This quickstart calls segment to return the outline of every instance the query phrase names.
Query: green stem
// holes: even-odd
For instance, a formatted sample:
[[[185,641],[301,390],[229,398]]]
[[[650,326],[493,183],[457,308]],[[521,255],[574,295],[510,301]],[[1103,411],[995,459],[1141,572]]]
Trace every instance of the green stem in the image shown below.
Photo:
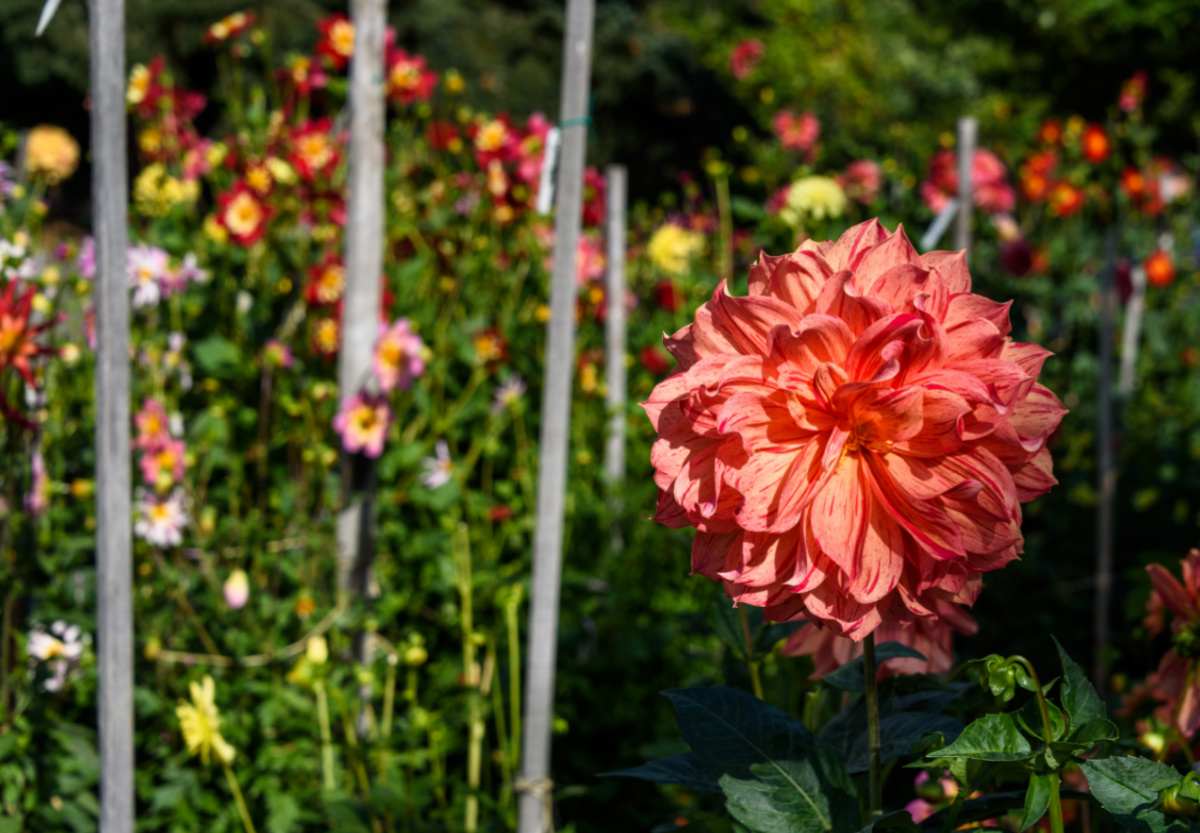
[[[720,232],[719,243],[720,247],[718,268],[720,278],[727,281],[732,279],[733,267],[733,234],[728,174],[723,172],[714,178],[716,192]]]
[[[317,700],[319,725],[321,738],[323,785],[326,790],[333,790],[336,786],[334,771],[334,759],[328,701],[323,682],[319,681],[313,685]]]
[[[863,642],[864,680],[865,686],[864,690],[868,727],[869,777],[869,820],[879,817],[882,813],[881,739],[879,705],[877,679],[877,667],[874,634],[866,636]]]
[[[1054,738],[1053,728],[1046,699],[1038,676],[1034,667],[1026,658],[1019,656],[1013,656],[1011,660],[1022,664],[1029,675],[1034,691],[1042,723],[1043,740],[1048,750]],[[1056,771],[1050,775],[1051,788],[1050,792],[1049,813],[1051,833],[1063,833],[1063,821],[1060,791],[1061,778]]]
[[[382,738],[390,738],[393,726],[395,692],[397,680],[397,671],[398,657],[394,652],[388,655],[384,691],[384,697],[381,730]]]
[[[227,781],[234,797],[235,801],[244,829],[248,833],[256,833],[250,814],[235,774],[232,769],[228,764],[224,764],[224,769]]]
[[[752,636],[745,606],[738,606],[738,610],[745,650],[747,667],[753,693],[760,700],[764,700],[764,693],[759,670],[759,666],[754,653]]]

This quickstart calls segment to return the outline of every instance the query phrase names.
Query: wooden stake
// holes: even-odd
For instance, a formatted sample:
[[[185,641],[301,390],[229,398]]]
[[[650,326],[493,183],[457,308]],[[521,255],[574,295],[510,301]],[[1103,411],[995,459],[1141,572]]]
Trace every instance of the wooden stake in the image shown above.
[[[1094,614],[1093,682],[1102,694],[1106,688],[1108,667],[1106,654],[1108,645],[1113,563],[1113,513],[1117,475],[1114,463],[1112,389],[1112,355],[1116,301],[1114,284],[1116,231],[1110,226],[1106,241],[1106,262],[1101,271],[1098,337],[1098,368],[1097,478],[1098,498]]]
[[[348,213],[346,226],[345,287],[339,367],[339,394],[343,401],[364,389],[369,379],[374,347],[377,339],[384,243],[384,188],[385,60],[386,0],[352,0],[355,45],[351,63]],[[368,590],[372,552],[372,495],[373,469],[364,459],[343,455],[343,505],[337,523],[339,592],[364,596]]]
[[[89,27],[93,222],[97,265],[95,292],[97,351],[95,378],[96,416],[96,517],[98,716],[100,764],[100,833],[132,833],[134,825],[133,654],[131,507],[129,311],[129,283],[126,271],[127,229],[127,152],[125,94],[124,0],[90,0]]]
[[[588,102],[594,0],[568,0],[565,33],[560,115],[563,137],[556,192],[557,200],[550,319],[547,326],[536,523],[528,643],[522,773],[519,783],[519,833],[548,833],[553,824],[552,783],[549,777],[552,731],[565,486],[567,464],[572,373],[575,358],[574,323],[576,292],[576,252],[582,220],[583,174],[587,134]]]
[[[625,269],[626,231],[626,171],[623,166],[613,165],[607,168],[606,207],[607,221],[606,252],[606,404],[609,416],[609,427],[605,456],[605,475],[611,487],[619,484],[624,477],[625,465],[626,401],[627,395],[625,298],[626,294]]]
[[[962,117],[958,122],[957,159],[958,181],[958,209],[955,236],[955,248],[969,252],[972,240],[972,222],[974,214],[974,206],[972,188],[973,161],[977,142],[977,120],[972,117]]]

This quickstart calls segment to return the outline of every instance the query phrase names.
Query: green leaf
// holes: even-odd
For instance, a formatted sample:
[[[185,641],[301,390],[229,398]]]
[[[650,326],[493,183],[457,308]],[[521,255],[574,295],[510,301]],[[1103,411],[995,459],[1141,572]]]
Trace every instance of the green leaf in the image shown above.
[[[1107,717],[1107,711],[1103,701],[1080,666],[1069,657],[1058,641],[1054,640],[1064,672],[1060,699],[1065,710],[1069,716],[1072,729],[1083,726],[1089,722]]]
[[[860,693],[865,689],[865,675],[862,656],[860,657],[843,665],[823,678],[823,682],[841,690]],[[887,642],[876,647],[876,661],[879,666],[887,660],[899,658],[914,658],[922,660],[927,659],[920,652],[896,642]]]
[[[271,792],[266,795],[268,811],[266,826],[268,833],[289,833],[297,828],[301,813],[299,804],[293,796],[284,792]]]
[[[1019,828],[1022,832],[1030,828],[1041,819],[1048,809],[1052,790],[1056,788],[1055,777],[1047,774],[1034,774],[1031,778],[1025,795],[1024,808]]]
[[[1033,748],[1019,730],[1012,717],[1007,714],[988,714],[968,725],[953,743],[941,749],[928,753],[928,758],[962,758],[998,762],[1022,761],[1031,757]]]
[[[962,730],[962,725],[957,718],[932,712],[904,711],[892,712],[885,710],[880,720],[881,748],[881,761],[885,763],[911,755],[924,739],[931,736],[954,737]],[[829,722],[819,735],[819,740],[840,755],[850,773],[866,773],[869,763],[865,709],[860,706],[847,710]]]
[[[754,833],[828,833],[834,829],[830,804],[812,762],[802,761],[779,761],[751,766],[753,779],[740,779],[729,775],[721,776],[720,786],[726,797],[726,808],[734,818]]]
[[[195,344],[193,350],[197,364],[205,374],[221,378],[229,378],[237,375],[241,365],[241,352],[235,344],[219,336],[213,335]]]
[[[915,824],[907,810],[900,810],[887,813],[873,820],[855,833],[876,833],[876,831],[901,831],[901,833],[919,833],[921,828]]]
[[[815,738],[803,725],[780,710],[740,690],[718,686],[665,691],[664,695],[672,703],[681,732],[692,752],[607,774],[666,783],[681,783],[696,789],[719,790],[719,780],[724,774],[747,779],[754,764],[780,760],[800,760],[808,757],[815,745]]]
[[[1040,740],[1044,740],[1044,729],[1042,722],[1040,710],[1036,698],[1030,698],[1017,714],[1017,718],[1020,725],[1030,735]],[[1062,738],[1067,730],[1067,721],[1062,712],[1053,702],[1047,702],[1047,708],[1052,734],[1051,741],[1056,741]]]
[[[1115,816],[1123,828],[1131,830],[1160,832],[1177,829],[1187,829],[1182,823],[1169,822],[1157,806],[1160,791],[1181,781],[1183,777],[1170,766],[1143,758],[1128,756],[1114,757],[1084,761],[1081,767],[1087,779],[1090,792],[1107,811]]]

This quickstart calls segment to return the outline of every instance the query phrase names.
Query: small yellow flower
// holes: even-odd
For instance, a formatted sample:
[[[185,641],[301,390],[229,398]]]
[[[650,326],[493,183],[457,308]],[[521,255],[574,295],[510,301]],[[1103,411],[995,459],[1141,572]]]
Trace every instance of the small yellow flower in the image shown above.
[[[539,304],[535,311],[535,319],[543,324],[549,320],[551,313],[550,307],[545,304]]]
[[[192,681],[189,686],[191,702],[179,702],[176,712],[188,752],[199,757],[206,766],[212,758],[224,765],[231,764],[237,752],[220,734],[220,716],[215,701],[215,685],[211,677],[207,675],[199,682]]]
[[[158,153],[162,148],[162,133],[156,126],[149,126],[139,132],[137,140],[139,148],[143,153],[150,155]]]
[[[277,157],[269,157],[265,163],[267,169],[274,180],[284,185],[290,185],[296,181],[296,173],[290,164],[282,159]]]
[[[74,342],[67,342],[61,346],[59,354],[64,363],[70,366],[76,364],[79,360],[81,356],[81,350]]]
[[[141,104],[149,90],[151,79],[151,74],[148,68],[143,64],[137,64],[131,70],[126,93],[126,102],[131,105]]]
[[[444,89],[451,94],[459,94],[464,92],[466,85],[463,76],[456,69],[451,69],[446,73],[444,81]]]
[[[77,499],[85,499],[92,496],[94,488],[93,480],[80,478],[73,481],[70,485],[70,491],[73,497]]]
[[[47,296],[39,292],[35,294],[32,300],[32,307],[34,311],[44,316],[49,314],[52,309],[52,304]]]
[[[228,233],[226,230],[213,215],[209,215],[204,222],[204,231],[207,237],[215,243],[222,244],[226,242],[228,238]]]

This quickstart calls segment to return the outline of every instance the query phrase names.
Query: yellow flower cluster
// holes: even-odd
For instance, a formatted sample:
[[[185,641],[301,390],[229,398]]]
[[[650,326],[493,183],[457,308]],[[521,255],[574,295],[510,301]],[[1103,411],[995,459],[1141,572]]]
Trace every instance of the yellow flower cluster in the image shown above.
[[[790,226],[799,227],[805,219],[821,220],[837,218],[843,214],[847,205],[847,198],[841,186],[833,178],[821,176],[808,176],[798,180],[791,185],[787,192],[785,205],[780,215]]]
[[[78,167],[80,151],[78,144],[67,131],[59,127],[47,125],[40,125],[31,129],[27,135],[25,147],[25,168],[32,175],[40,178],[52,185],[56,184],[69,177]]]
[[[656,230],[649,242],[647,248],[648,257],[657,269],[670,275],[677,276],[686,272],[693,258],[702,253],[704,248],[704,238],[700,233],[689,230],[676,223],[667,223]]]
[[[135,204],[139,212],[147,217],[159,217],[164,216],[177,206],[194,204],[199,194],[198,185],[195,180],[181,180],[169,174],[161,163],[153,163],[144,168],[135,179],[133,191]]]

